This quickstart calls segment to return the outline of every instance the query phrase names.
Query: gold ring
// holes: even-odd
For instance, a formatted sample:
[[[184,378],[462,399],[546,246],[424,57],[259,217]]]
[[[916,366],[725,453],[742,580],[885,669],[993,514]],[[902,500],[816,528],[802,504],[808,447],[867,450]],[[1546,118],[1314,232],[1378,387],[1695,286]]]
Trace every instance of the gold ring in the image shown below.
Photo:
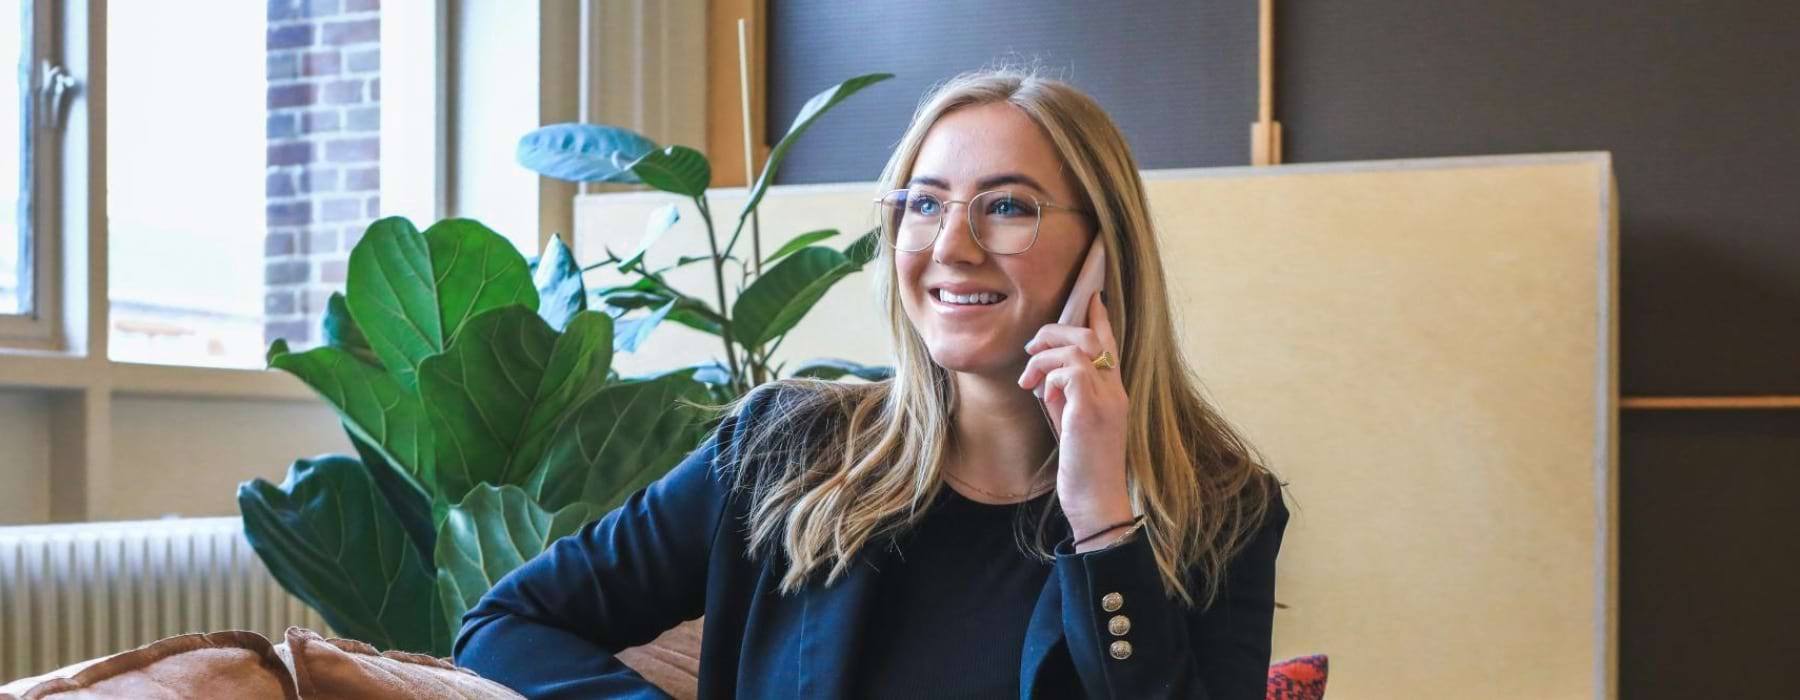
[[[1117,367],[1117,361],[1114,355],[1109,351],[1104,351],[1092,360],[1092,364],[1099,369],[1112,369]]]

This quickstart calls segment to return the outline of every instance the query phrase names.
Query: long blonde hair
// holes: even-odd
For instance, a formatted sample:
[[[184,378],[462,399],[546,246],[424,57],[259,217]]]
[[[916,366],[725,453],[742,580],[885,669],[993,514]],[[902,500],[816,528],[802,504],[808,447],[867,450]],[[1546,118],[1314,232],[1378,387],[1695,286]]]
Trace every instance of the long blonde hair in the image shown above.
[[[1076,180],[1097,225],[1109,268],[1104,295],[1120,347],[1122,378],[1131,401],[1125,463],[1134,511],[1147,517],[1145,528],[1167,592],[1188,605],[1211,606],[1228,561],[1256,533],[1277,483],[1248,444],[1205,401],[1176,344],[1165,275],[1137,166],[1122,134],[1095,101],[1066,83],[1028,70],[1001,68],[965,73],[942,84],[925,97],[880,177],[878,191],[904,187],[927,131],[946,113],[965,106],[1002,102],[1018,107],[1041,127]],[[948,373],[935,363],[901,307],[892,249],[884,245],[874,269],[895,342],[896,370],[891,380],[859,384],[790,379],[773,388],[773,406],[747,431],[741,455],[758,466],[739,470],[738,486],[751,492],[749,550],[779,549],[789,563],[779,591],[792,594],[823,569],[827,586],[845,573],[863,547],[911,527],[938,494],[957,397]],[[1042,536],[1054,500],[1026,549],[1037,558],[1051,561]]]

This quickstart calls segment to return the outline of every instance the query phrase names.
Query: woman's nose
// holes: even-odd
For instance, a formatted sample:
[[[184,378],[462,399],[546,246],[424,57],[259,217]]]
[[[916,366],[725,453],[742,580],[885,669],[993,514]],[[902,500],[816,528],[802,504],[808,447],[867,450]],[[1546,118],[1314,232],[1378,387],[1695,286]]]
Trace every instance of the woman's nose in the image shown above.
[[[947,265],[964,264],[979,264],[984,260],[985,252],[975,240],[973,231],[968,227],[968,218],[959,211],[954,213],[946,212],[943,227],[933,246],[933,257],[936,262]]]

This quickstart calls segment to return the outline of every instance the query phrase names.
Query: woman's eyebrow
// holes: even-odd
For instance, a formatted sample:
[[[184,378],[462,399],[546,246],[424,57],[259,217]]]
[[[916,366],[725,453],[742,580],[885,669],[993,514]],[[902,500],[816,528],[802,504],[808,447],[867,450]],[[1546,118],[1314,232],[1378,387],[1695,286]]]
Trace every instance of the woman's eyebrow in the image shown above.
[[[984,191],[1006,184],[1019,184],[1036,189],[1041,193],[1048,194],[1047,190],[1034,179],[1027,175],[1015,172],[998,174],[983,178],[976,183],[978,191]],[[952,189],[946,180],[933,176],[915,176],[909,181],[908,186],[923,185],[935,187],[946,190]]]

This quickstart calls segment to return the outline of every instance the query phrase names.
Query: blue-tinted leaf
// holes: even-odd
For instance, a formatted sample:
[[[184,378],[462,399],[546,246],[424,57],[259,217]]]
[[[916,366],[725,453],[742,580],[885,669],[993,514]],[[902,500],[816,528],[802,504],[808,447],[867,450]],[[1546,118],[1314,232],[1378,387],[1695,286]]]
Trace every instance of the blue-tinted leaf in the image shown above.
[[[539,297],[538,313],[554,330],[562,331],[574,316],[587,308],[586,292],[579,265],[575,261],[572,253],[559,236],[552,236],[539,259],[532,264],[533,282]]]
[[[518,162],[530,170],[552,178],[577,182],[637,183],[640,179],[631,172],[630,165],[646,154],[658,149],[655,143],[632,131],[614,126],[574,123],[563,123],[538,128],[520,139],[517,151]]]
[[[846,376],[853,376],[869,381],[881,381],[892,377],[893,371],[892,367],[865,365],[841,359],[822,358],[808,361],[795,369],[791,376],[833,380]]]
[[[651,313],[631,318],[623,319],[618,322],[618,330],[613,342],[614,350],[618,352],[635,352],[648,337],[655,327],[663,321],[678,304],[678,300],[670,300]]]
[[[617,269],[622,272],[626,272],[641,264],[647,252],[663,234],[667,232],[680,218],[679,210],[675,204],[667,204],[653,212],[647,221],[645,231],[637,247],[631,255],[618,263]]]

